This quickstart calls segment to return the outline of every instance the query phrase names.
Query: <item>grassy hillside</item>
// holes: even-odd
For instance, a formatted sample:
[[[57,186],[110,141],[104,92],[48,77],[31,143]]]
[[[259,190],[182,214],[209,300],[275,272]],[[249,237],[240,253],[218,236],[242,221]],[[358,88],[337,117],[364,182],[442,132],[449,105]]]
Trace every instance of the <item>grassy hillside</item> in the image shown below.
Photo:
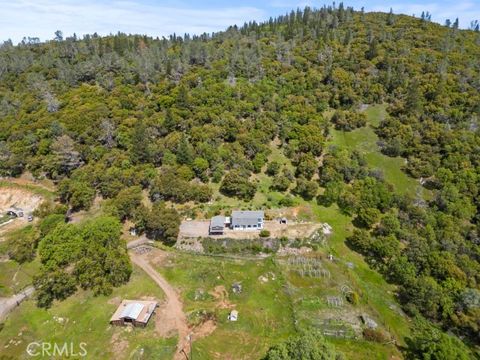
[[[46,179],[56,184],[56,197],[64,205],[47,207],[32,232],[40,235],[16,242],[17,251],[33,257],[39,245],[41,306],[48,307],[53,300],[68,298],[48,311],[79,298],[70,298],[81,283],[98,294],[118,291],[131,273],[120,235],[120,222],[135,225],[141,233],[168,246],[175,244],[182,218],[205,218],[234,209],[287,209],[296,219],[330,223],[335,229],[325,248],[316,249],[318,257],[333,254],[338,260],[332,267],[332,283],[303,282],[279,263],[225,265],[228,276],[242,277],[253,286],[254,269],[273,268],[282,275],[283,284],[299,291],[288,299],[306,327],[313,327],[324,309],[314,299],[338,290],[339,284],[347,282],[361,295],[357,311],[368,311],[403,346],[411,330],[403,311],[414,320],[409,351],[420,358],[438,345],[440,357],[445,357],[445,343],[462,359],[468,351],[460,341],[478,354],[479,332],[480,273],[479,238],[480,168],[479,145],[480,93],[478,57],[480,50],[479,31],[459,30],[457,21],[445,27],[431,22],[425,14],[420,18],[382,13],[365,13],[340,4],[314,9],[307,7],[259,24],[252,22],[214,34],[175,36],[162,39],[125,35],[73,37],[39,44],[27,41],[14,47],[9,41],[0,46],[0,176],[18,177],[28,171],[35,179]],[[277,292],[285,302],[284,293],[272,284],[251,305],[270,309],[275,327],[271,334],[247,307],[250,298],[238,299],[245,317],[244,350],[214,333],[199,342],[199,352],[210,357],[207,338],[229,353],[226,343],[247,357],[261,355],[276,338],[282,339],[295,332],[278,315],[279,309],[269,296]],[[179,286],[193,287],[181,269],[159,269]],[[380,345],[346,341],[337,345],[352,355],[363,347],[379,349]],[[66,208],[74,221],[96,219],[87,226],[62,224]],[[219,263],[179,257],[180,264],[197,261],[200,270]],[[382,357],[398,353],[394,346],[384,346]],[[231,324],[219,323],[218,334],[225,334]],[[96,224],[98,214],[111,216]],[[54,197],[43,187],[40,195]],[[116,229],[105,233],[104,223]],[[0,191],[11,184],[0,181]],[[198,269],[187,269],[195,279]],[[32,187],[17,181],[13,186]]]
[[[158,359],[170,359],[176,347],[176,338],[159,338],[155,330],[155,322],[150,322],[146,329],[134,329],[128,332],[125,328],[109,326],[109,320],[121,299],[127,299],[143,297],[152,297],[160,301],[163,299],[163,294],[156,284],[142,271],[135,268],[130,283],[117,289],[109,296],[93,296],[91,292],[80,291],[77,295],[62,302],[57,303],[49,310],[40,309],[36,306],[34,301],[26,301],[8,317],[0,334],[0,345],[2,349],[2,355],[10,356],[16,359],[27,359],[26,346],[32,341],[41,341],[53,343],[73,342],[77,348],[81,341],[87,344],[88,358],[95,359],[115,358],[120,359],[145,359],[154,357]]]
[[[387,114],[385,105],[370,106],[365,112],[367,115],[367,126],[350,132],[346,132],[337,130],[333,130],[331,144],[350,150],[356,150],[361,152],[365,157],[370,167],[377,169],[383,172],[386,181],[394,185],[396,191],[400,194],[408,194],[414,196],[417,190],[422,192],[426,190],[420,186],[419,182],[406,174],[402,169],[405,164],[405,159],[398,157],[389,157],[381,153],[378,143],[380,140],[374,130],[384,119]]]

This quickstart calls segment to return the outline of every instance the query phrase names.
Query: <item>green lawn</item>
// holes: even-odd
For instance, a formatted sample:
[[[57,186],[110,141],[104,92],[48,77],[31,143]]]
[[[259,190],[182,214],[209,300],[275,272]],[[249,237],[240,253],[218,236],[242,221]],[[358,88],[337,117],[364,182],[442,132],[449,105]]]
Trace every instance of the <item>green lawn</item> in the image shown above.
[[[54,303],[51,309],[47,310],[37,308],[33,300],[26,301],[10,314],[0,335],[0,347],[2,355],[10,356],[16,359],[29,359],[25,351],[27,344],[33,341],[56,342],[62,344],[66,341],[76,343],[85,342],[89,359],[171,359],[176,345],[177,338],[162,339],[156,335],[153,320],[145,329],[135,328],[130,331],[126,328],[109,326],[109,320],[117,306],[111,300],[132,299],[148,296],[161,300],[164,295],[156,284],[141,270],[135,268],[129,283],[114,290],[112,295],[94,297],[90,291],[81,291],[64,301]]]
[[[0,262],[0,297],[7,297],[19,292],[26,287],[31,284],[33,276],[37,273],[40,267],[39,261],[35,260],[29,263],[21,264],[21,265],[14,261],[8,261]]]

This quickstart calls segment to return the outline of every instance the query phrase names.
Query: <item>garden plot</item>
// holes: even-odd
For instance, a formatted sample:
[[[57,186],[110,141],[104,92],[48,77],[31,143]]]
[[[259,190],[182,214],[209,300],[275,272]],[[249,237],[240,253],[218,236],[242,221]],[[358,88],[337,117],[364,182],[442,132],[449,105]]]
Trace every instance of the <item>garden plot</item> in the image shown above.
[[[327,255],[318,253],[313,254],[288,256],[278,259],[279,265],[284,269],[289,286],[292,299],[294,306],[296,319],[299,326],[304,328],[317,327],[325,336],[346,339],[358,339],[362,337],[363,324],[361,319],[363,314],[373,314],[369,316],[374,318],[375,311],[365,300],[360,290],[349,275],[350,269],[337,261],[330,259]]]

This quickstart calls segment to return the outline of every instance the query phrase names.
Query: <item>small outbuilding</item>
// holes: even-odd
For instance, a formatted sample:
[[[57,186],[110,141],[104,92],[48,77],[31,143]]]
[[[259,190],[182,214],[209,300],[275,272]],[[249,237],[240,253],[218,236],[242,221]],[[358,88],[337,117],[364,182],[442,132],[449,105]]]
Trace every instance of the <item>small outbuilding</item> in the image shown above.
[[[129,324],[131,324],[136,327],[145,327],[150,319],[154,313],[156,308],[158,307],[158,303],[155,301],[127,300],[123,300],[122,302],[113,315],[110,320],[110,324],[114,325],[123,326]]]
[[[238,311],[236,310],[232,310],[229,315],[228,318],[229,321],[237,321],[238,319]]]
[[[222,235],[224,234],[226,219],[224,216],[219,215],[213,217],[210,222],[209,233],[211,235]]]

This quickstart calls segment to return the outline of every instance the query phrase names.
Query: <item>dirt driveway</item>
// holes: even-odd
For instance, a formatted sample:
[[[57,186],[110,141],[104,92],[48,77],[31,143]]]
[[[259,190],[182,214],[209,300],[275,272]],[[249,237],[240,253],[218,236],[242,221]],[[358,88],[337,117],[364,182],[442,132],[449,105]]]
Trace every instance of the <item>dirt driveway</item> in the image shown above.
[[[162,318],[162,331],[169,332],[175,329],[178,333],[178,340],[177,349],[174,358],[176,360],[185,359],[184,352],[188,354],[189,352],[189,344],[187,337],[190,333],[186,317],[183,311],[182,303],[179,296],[174,288],[156,271],[142,255],[137,254],[133,251],[129,252],[131,261],[142,269],[158,284],[165,294],[167,300],[160,310]]]

